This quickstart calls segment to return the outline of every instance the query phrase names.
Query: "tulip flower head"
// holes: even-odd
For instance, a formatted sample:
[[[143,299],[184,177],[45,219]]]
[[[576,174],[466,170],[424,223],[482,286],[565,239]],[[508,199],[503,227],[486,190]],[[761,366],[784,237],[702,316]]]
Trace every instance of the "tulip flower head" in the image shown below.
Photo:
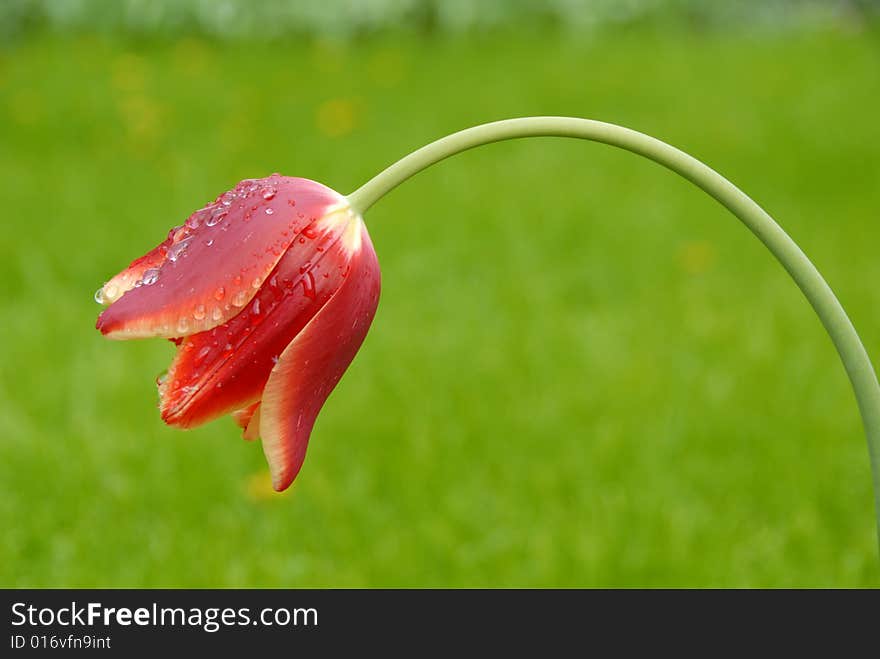
[[[246,440],[261,439],[276,491],[286,490],[301,469],[314,420],[363,341],[376,311],[380,289],[380,273],[377,258],[362,218],[343,196],[317,182],[274,174],[266,178],[246,180],[190,216],[183,225],[173,228],[163,242],[106,283],[96,294],[96,301],[110,305],[99,315],[96,327],[110,339],[161,337],[174,341],[178,350],[167,373],[158,380],[161,417],[169,425],[189,429],[229,413],[241,427]]]

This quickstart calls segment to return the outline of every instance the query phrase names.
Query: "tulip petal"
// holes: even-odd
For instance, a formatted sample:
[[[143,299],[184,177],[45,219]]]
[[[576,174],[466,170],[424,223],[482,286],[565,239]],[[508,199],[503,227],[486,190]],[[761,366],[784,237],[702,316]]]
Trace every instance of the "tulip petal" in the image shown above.
[[[145,275],[148,281],[154,275],[153,270],[157,274],[160,266],[164,263],[168,249],[173,243],[173,229],[166,240],[145,255],[135,260],[124,270],[112,278],[103,286],[98,295],[98,301],[103,304],[111,304],[120,298],[123,294],[132,289],[137,285],[142,285]]]
[[[225,414],[251,406],[260,399],[270,373],[280,355],[293,339],[343,284],[350,263],[349,252],[342,239],[347,227],[361,220],[346,207],[319,220],[307,227],[287,251],[249,305],[236,316],[218,327],[185,338],[160,390],[160,408],[163,420],[170,425],[185,428],[194,427]]]
[[[209,205],[192,214],[185,224],[171,232],[169,239],[149,254],[150,276],[139,282],[130,280],[139,269],[133,266],[119,275],[115,288],[126,292],[99,316],[97,328],[110,338],[125,339],[155,336],[170,338],[190,335],[209,330],[231,320],[252,300],[260,287],[304,228],[345,201],[338,193],[314,181],[273,175],[267,178],[243,181]]]
[[[260,405],[258,404],[243,434],[243,438],[248,441],[253,441],[259,439],[260,433],[260,417],[261,419]]]
[[[271,373],[262,395],[260,427],[263,448],[271,470],[274,490],[283,491],[292,483],[302,465],[313,424],[323,404],[351,362],[365,337],[376,310],[380,289],[380,274],[376,255],[362,221],[359,217],[357,222],[351,224],[340,241],[351,254],[350,269],[339,289],[284,351]]]
[[[242,430],[246,430],[250,421],[259,405],[259,401],[245,408],[237,410],[231,413],[233,419]]]

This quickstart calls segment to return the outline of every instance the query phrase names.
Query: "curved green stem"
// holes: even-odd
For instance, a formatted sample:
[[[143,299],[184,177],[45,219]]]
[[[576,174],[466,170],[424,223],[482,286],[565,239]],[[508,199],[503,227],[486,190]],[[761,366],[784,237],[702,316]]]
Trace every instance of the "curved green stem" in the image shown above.
[[[646,157],[679,174],[702,189],[733,213],[759,238],[790,274],[814,308],[836,347],[854,389],[868,442],[874,488],[875,512],[880,531],[880,386],[868,355],[855,329],[835,295],[812,263],[778,224],[756,203],[724,177],[693,157],[655,138],[617,125],[585,119],[562,117],[528,117],[488,123],[458,132],[431,143],[399,160],[347,197],[351,205],[362,213],[392,189],[415,174],[442,159],[480,145],[516,138],[543,136],[572,137],[608,144]]]

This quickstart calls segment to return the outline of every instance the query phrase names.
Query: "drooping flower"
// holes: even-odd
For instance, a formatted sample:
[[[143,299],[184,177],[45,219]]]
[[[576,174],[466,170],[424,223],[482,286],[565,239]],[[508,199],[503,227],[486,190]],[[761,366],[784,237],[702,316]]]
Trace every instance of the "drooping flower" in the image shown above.
[[[286,490],[300,470],[316,415],[359,349],[375,313],[381,288],[378,261],[362,219],[341,194],[313,181],[274,174],[267,178],[246,180],[190,216],[183,225],[171,229],[166,240],[107,282],[95,296],[99,302],[110,305],[99,315],[96,326],[109,339],[165,337],[177,344],[177,353],[166,375],[158,380],[161,416],[167,424],[187,429],[231,413],[247,439],[261,439],[276,491]]]

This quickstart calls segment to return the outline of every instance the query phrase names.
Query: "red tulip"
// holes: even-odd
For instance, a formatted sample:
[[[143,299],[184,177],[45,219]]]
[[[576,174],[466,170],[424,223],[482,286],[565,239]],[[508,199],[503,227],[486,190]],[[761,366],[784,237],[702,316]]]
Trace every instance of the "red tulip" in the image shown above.
[[[336,192],[312,180],[274,175],[262,179],[246,180],[190,216],[184,224],[171,230],[165,241],[110,280],[96,295],[97,301],[111,305],[98,316],[97,328],[111,339],[166,337],[179,346],[168,373],[158,381],[162,419],[170,425],[188,429],[231,412],[247,439],[261,438],[276,491],[287,489],[301,468],[315,417],[363,342],[379,301],[380,276],[376,255],[360,215]]]

